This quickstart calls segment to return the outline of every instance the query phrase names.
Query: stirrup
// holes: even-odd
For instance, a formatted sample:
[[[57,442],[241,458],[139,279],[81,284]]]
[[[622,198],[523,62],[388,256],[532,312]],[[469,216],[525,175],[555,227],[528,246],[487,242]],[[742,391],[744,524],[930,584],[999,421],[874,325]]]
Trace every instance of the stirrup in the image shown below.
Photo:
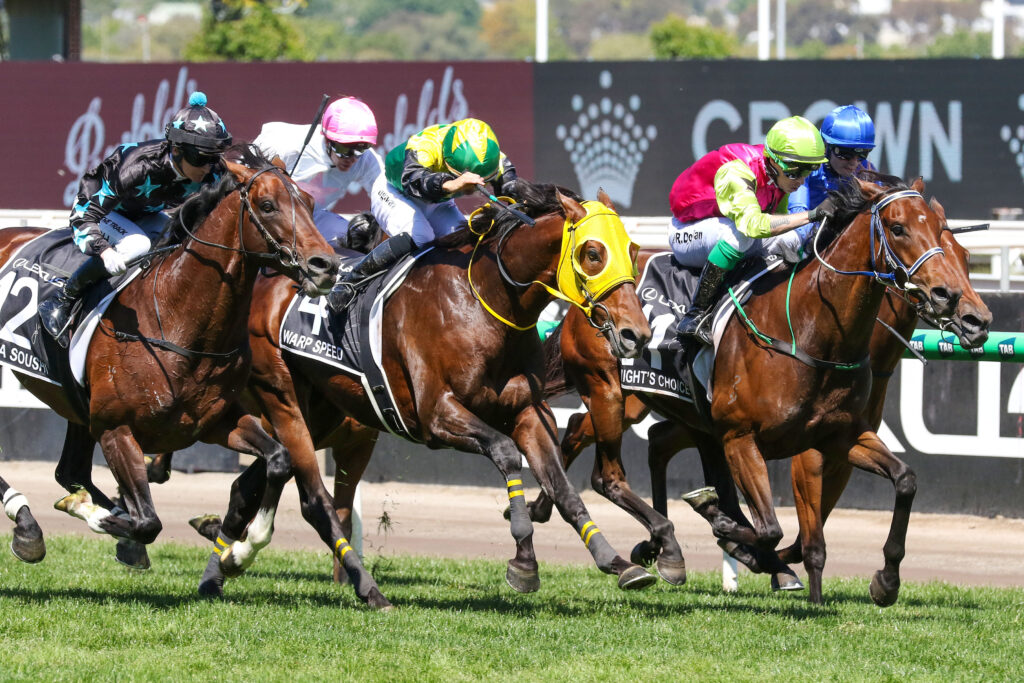
[[[329,308],[334,312],[339,313],[349,306],[355,298],[357,290],[354,283],[338,281],[327,295],[327,303]]]

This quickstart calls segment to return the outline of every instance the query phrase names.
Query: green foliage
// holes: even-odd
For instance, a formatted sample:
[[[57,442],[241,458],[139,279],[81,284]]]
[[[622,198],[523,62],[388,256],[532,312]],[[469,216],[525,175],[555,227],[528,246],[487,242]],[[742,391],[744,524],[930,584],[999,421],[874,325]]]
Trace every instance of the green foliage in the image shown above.
[[[536,5],[534,0],[498,0],[486,10],[480,22],[482,39],[489,47],[489,57],[499,59],[523,59],[532,58],[536,53]],[[557,17],[549,17],[548,45],[549,61],[572,59],[572,52],[560,35]]]
[[[184,52],[184,58],[191,61],[229,61],[248,62],[271,61],[304,61],[310,59],[301,35],[290,17],[275,13],[270,5],[249,0],[236,0],[236,3],[222,3],[231,9],[223,14],[224,20],[217,20],[217,13],[205,13],[200,30],[188,44]]]
[[[397,610],[387,614],[372,613],[357,601],[351,587],[332,584],[330,553],[264,551],[246,575],[225,584],[226,600],[208,601],[195,596],[197,581],[210,549],[158,542],[149,549],[154,568],[141,574],[115,564],[110,539],[48,536],[48,555],[40,565],[24,565],[7,553],[0,557],[0,658],[3,680],[108,681],[112,680],[431,681],[529,680],[533,681],[676,680],[683,674],[698,680],[819,680],[1018,681],[1024,665],[1020,636],[1024,615],[1024,589],[967,588],[945,584],[904,582],[897,605],[880,610],[868,599],[868,579],[825,579],[825,606],[808,605],[805,593],[772,593],[767,577],[742,573],[738,594],[723,594],[718,572],[690,573],[685,587],[672,587],[662,582],[642,592],[624,592],[595,568],[540,564],[541,588],[535,594],[517,595],[504,584],[504,562],[413,557],[368,557],[365,563]],[[10,533],[0,536],[0,547],[9,546]]]
[[[991,33],[977,33],[964,30],[958,30],[951,34],[938,35],[925,51],[926,57],[937,58],[968,57],[990,57],[992,53],[992,42]]]
[[[614,33],[612,34],[605,34],[591,43],[588,58],[596,61],[647,60],[655,58],[650,42],[645,34],[631,33]]]
[[[684,18],[671,13],[661,21],[651,26],[650,37],[655,56],[660,59],[724,59],[734,54],[736,46],[734,37],[724,31],[708,27],[690,25]]]

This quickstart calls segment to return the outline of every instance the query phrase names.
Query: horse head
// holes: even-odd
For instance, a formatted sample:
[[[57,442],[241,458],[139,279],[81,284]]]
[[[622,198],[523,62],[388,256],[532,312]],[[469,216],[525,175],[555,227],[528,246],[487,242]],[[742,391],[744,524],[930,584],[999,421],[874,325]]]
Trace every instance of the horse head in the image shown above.
[[[883,263],[889,273],[880,275],[889,287],[901,292],[923,318],[941,327],[952,327],[954,320],[963,345],[970,347],[984,342],[992,316],[973,288],[961,252],[946,251],[956,240],[943,236],[947,232],[945,216],[937,202],[926,203],[922,195],[925,183],[919,178],[907,189],[892,189],[861,179],[857,181],[864,199],[871,203],[872,262],[876,272]]]
[[[573,288],[584,304],[573,301],[586,314],[588,322],[606,337],[614,355],[620,358],[637,358],[651,338],[651,329],[641,307],[635,290],[636,266],[639,246],[630,240],[607,194],[601,189],[597,199],[608,211],[594,210],[559,192],[557,196],[565,213],[567,229],[572,239],[564,239],[557,277],[561,291]]]
[[[256,257],[260,264],[282,273],[299,283],[305,294],[312,297],[328,293],[334,283],[338,268],[338,258],[317,229],[312,218],[312,200],[279,168],[271,164],[242,164],[226,161],[226,167],[238,183],[241,202],[238,227],[243,251]]]

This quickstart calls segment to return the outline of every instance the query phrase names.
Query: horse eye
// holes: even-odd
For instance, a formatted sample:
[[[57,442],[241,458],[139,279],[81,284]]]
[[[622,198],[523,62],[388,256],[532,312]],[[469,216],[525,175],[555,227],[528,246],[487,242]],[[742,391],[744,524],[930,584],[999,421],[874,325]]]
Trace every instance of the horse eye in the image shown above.
[[[590,248],[587,252],[587,258],[592,261],[596,262],[600,262],[600,254],[596,248]]]
[[[905,232],[905,227],[901,224],[897,223],[890,226],[890,230],[893,236],[902,236]]]
[[[264,200],[260,205],[261,210],[265,213],[269,213],[274,211],[276,207],[272,201],[268,200]]]

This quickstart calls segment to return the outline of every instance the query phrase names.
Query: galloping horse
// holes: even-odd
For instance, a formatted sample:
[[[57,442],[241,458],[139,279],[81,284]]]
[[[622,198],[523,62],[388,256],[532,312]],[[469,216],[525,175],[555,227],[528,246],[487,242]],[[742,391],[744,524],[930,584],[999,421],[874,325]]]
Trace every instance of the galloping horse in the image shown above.
[[[42,532],[38,524],[32,515],[26,497],[9,485],[4,479],[0,477],[0,496],[7,516],[15,523],[15,527],[11,547],[12,553],[19,559],[28,563],[35,563],[40,561],[44,558],[46,550]]]
[[[971,287],[965,269],[954,258],[938,258],[945,218],[921,199],[922,183],[916,182],[912,190],[890,177],[877,177],[886,187],[860,181],[837,199],[842,207],[834,224],[842,226],[821,258],[799,265],[788,288],[782,275],[767,276],[756,282],[746,309],[751,329],[742,320],[731,320],[723,333],[713,371],[712,430],[710,434],[693,404],[651,393],[638,397],[650,408],[687,427],[700,447],[706,477],[720,485],[726,466],[742,492],[754,518],[753,527],[734,521],[716,526],[716,533],[770,557],[782,534],[774,514],[765,460],[797,456],[802,464],[819,460],[829,471],[854,466],[890,478],[896,489],[896,505],[885,551],[886,567],[874,575],[870,595],[880,605],[892,604],[898,596],[899,571],[910,507],[916,488],[913,472],[886,449],[863,414],[872,384],[867,359],[869,341],[886,287],[913,292],[915,307],[939,319],[954,319],[963,344],[970,346],[983,339],[992,317]],[[656,546],[670,551],[677,546],[670,522],[629,491],[619,459],[623,421],[623,397],[614,360],[585,334],[572,310],[551,345],[549,394],[565,384],[556,371],[562,368],[586,402],[599,451],[593,479],[597,491],[608,490],[624,501],[636,500],[629,512],[645,520]],[[820,536],[820,503],[809,489],[803,501],[809,514],[802,535],[812,603],[821,601],[820,577],[824,561],[824,543]],[[794,348],[808,354],[808,363],[800,362],[763,342],[771,336],[793,339]],[[792,329],[789,333],[782,312],[792,310]],[[544,501],[536,501],[536,517],[543,517]],[[820,538],[809,538],[815,528]]]
[[[127,285],[105,311],[88,348],[85,364],[88,399],[88,422],[82,423],[63,388],[17,372],[21,384],[70,422],[56,479],[73,493],[58,504],[65,510],[88,520],[92,529],[145,544],[153,541],[161,529],[146,480],[143,453],[179,449],[201,440],[260,457],[278,490],[291,474],[288,454],[237,401],[251,364],[247,326],[253,286],[261,268],[269,267],[284,273],[312,296],[330,290],[337,270],[337,259],[312,222],[310,201],[285,174],[248,147],[239,150],[245,165],[227,162],[227,174],[215,185],[199,192],[180,207],[163,241],[181,241],[180,247],[151,257],[151,265]],[[128,512],[118,509],[91,481],[92,450],[98,441],[120,489]],[[25,243],[46,231],[33,228],[0,229],[0,262],[5,262]]]
[[[472,217],[469,227],[437,241],[416,263],[383,308],[381,357],[401,418],[412,436],[433,448],[450,447],[487,456],[503,475],[512,507],[511,530],[517,550],[507,569],[506,581],[519,592],[538,590],[539,580],[530,524],[522,491],[521,462],[523,453],[540,485],[551,495],[564,519],[577,530],[601,571],[618,575],[620,588],[641,588],[655,578],[617,555],[591,519],[560,464],[554,415],[542,397],[543,354],[534,324],[556,290],[574,299],[619,357],[636,357],[651,335],[633,287],[636,253],[615,213],[594,201],[583,205],[550,187],[520,183],[519,190],[525,212],[537,219],[532,227],[492,205]],[[367,462],[349,460],[345,442],[336,432],[346,415],[378,430],[386,428],[372,407],[362,382],[342,371],[280,349],[278,333],[292,293],[278,278],[257,283],[258,309],[249,321],[255,368],[249,385],[276,434],[291,452],[300,493],[302,513],[346,567],[354,556],[315,462],[314,446],[332,446],[338,467],[335,486],[346,488],[348,502]],[[237,574],[252,562],[253,553],[269,541],[273,522],[264,509],[257,511],[262,472],[249,469],[233,484],[231,501],[217,545],[225,550],[212,557],[199,589],[219,594],[226,574]]]

